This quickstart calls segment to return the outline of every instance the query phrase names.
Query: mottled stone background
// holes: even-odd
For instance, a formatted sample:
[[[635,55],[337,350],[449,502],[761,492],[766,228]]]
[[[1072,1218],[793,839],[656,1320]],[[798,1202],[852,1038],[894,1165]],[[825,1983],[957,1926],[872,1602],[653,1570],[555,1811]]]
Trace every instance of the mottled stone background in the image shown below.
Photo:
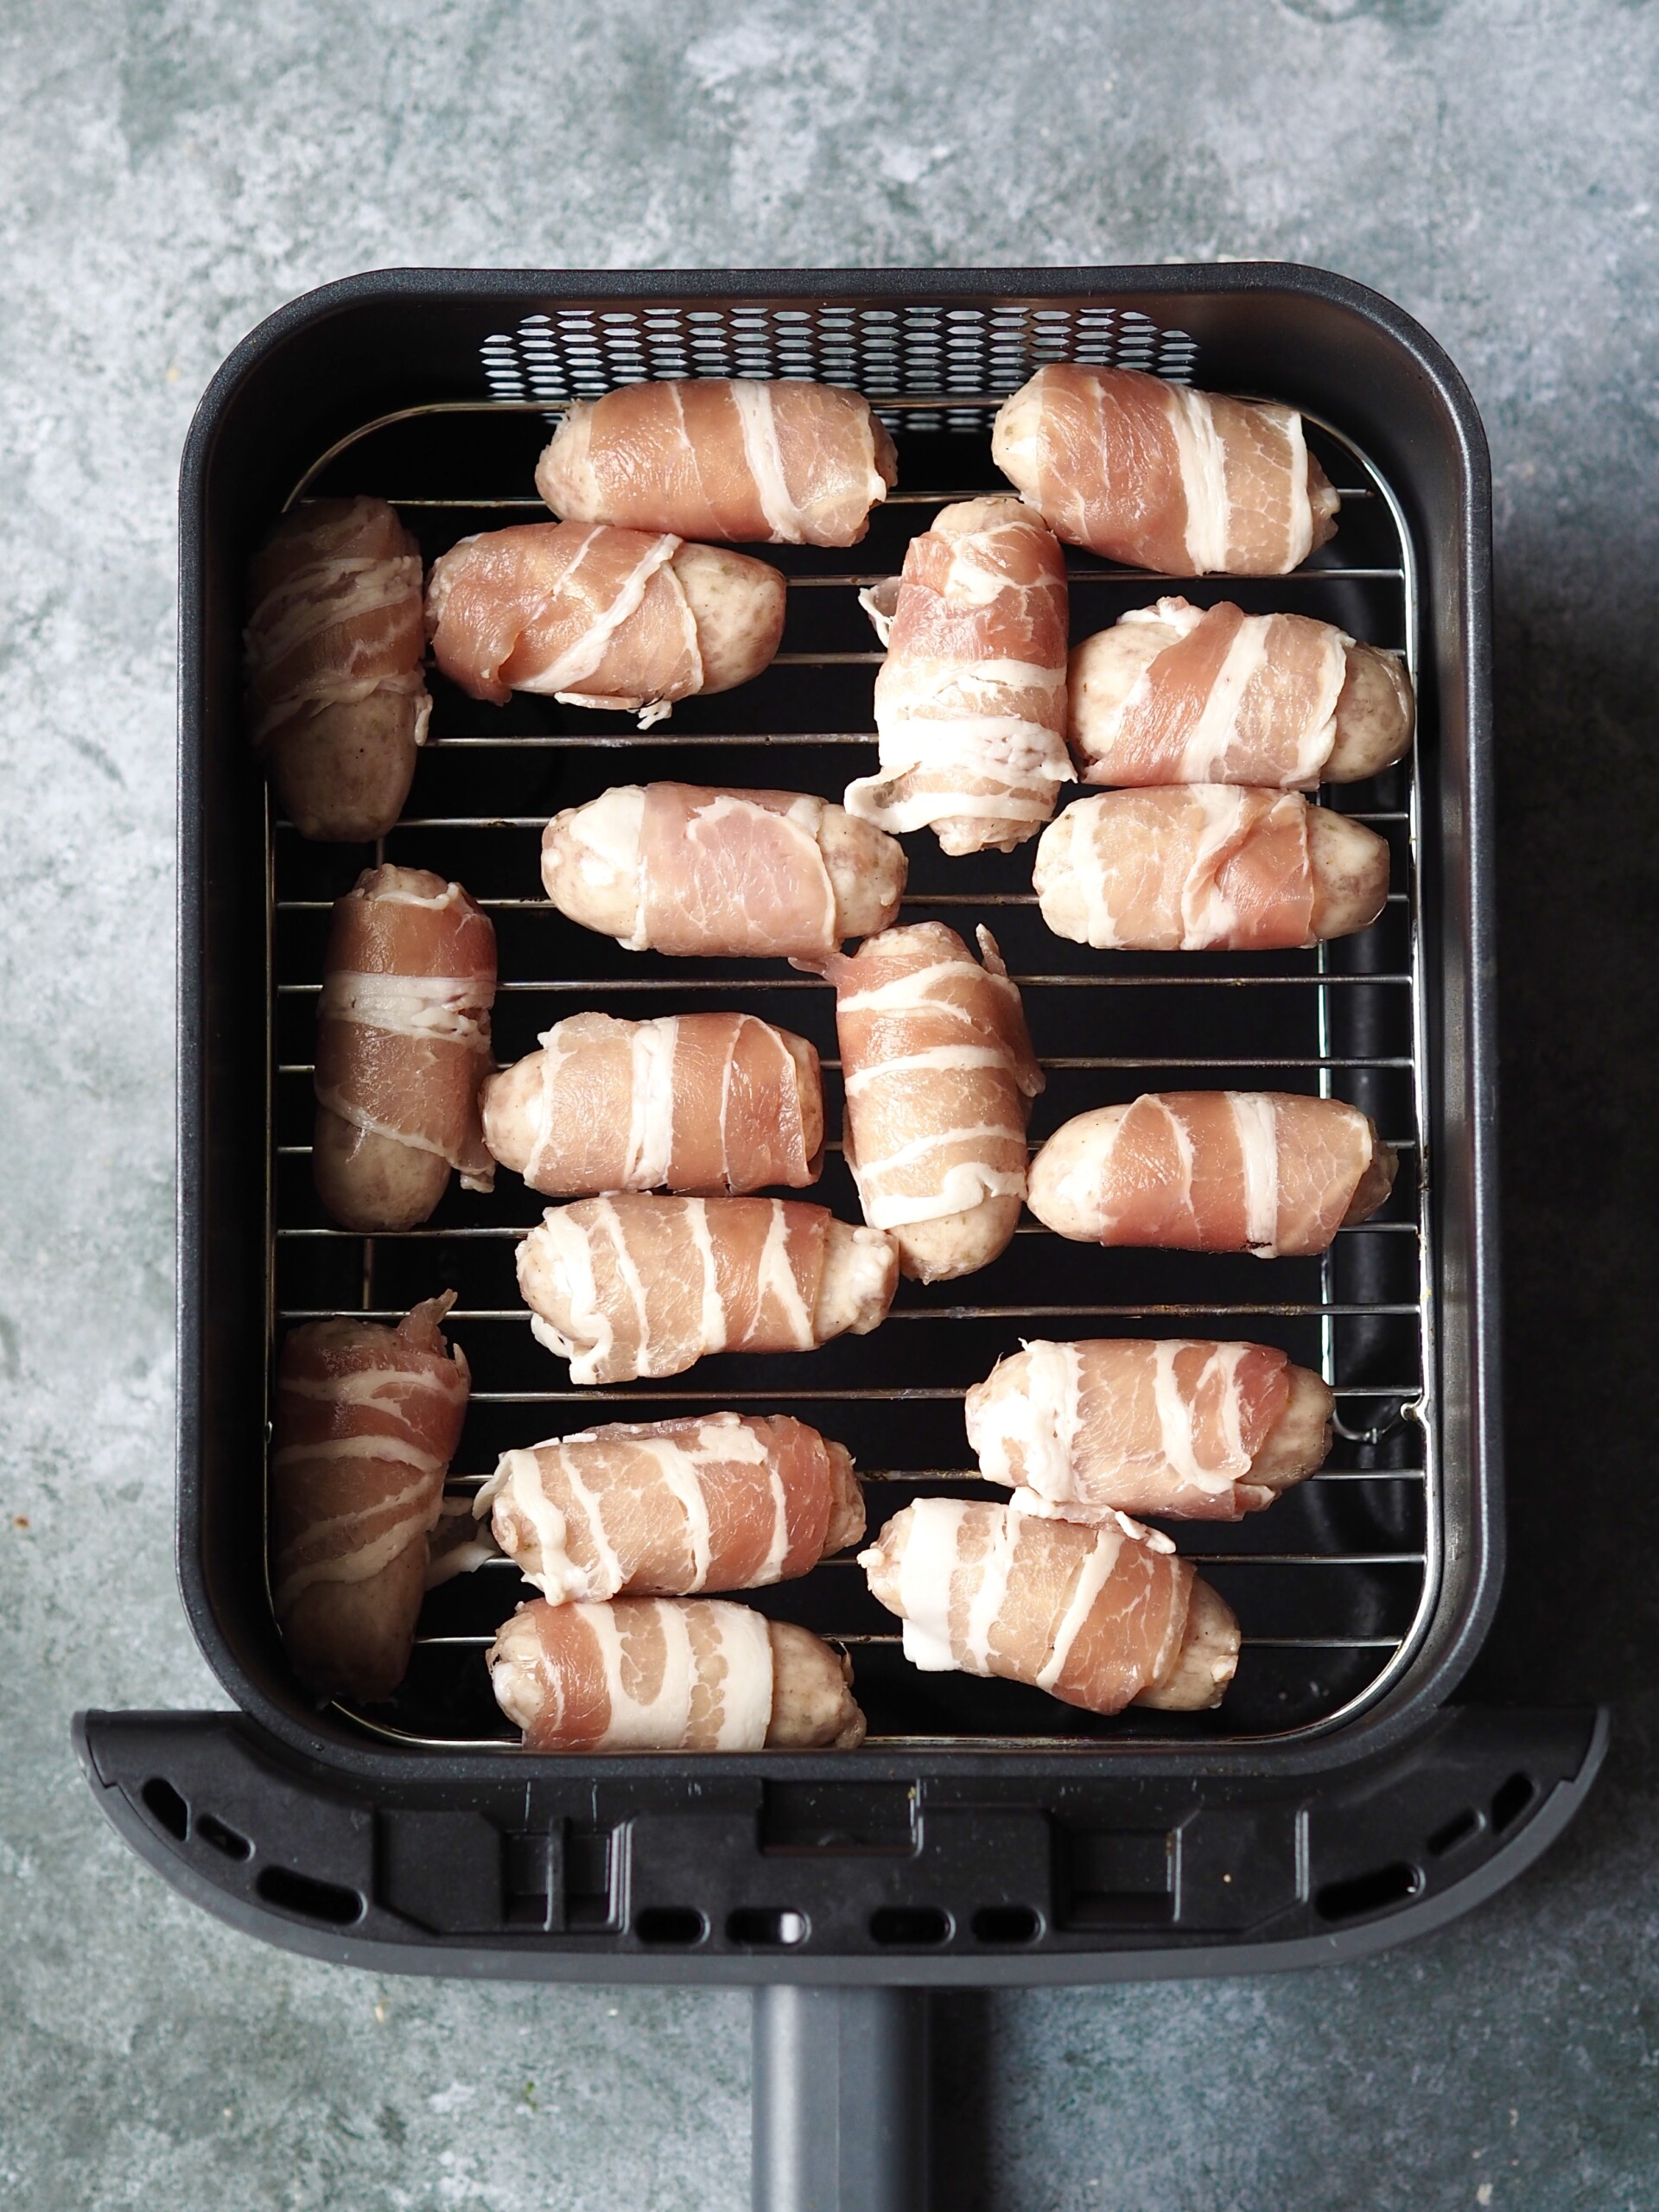
[[[1561,0],[1090,0],[542,6],[518,0],[3,3],[0,4],[0,441],[6,582],[0,608],[5,949],[0,1371],[4,1372],[0,2202],[35,2212],[158,2204],[179,2212],[740,2206],[747,2201],[747,2005],[739,1996],[387,1983],[300,1962],[234,1935],[181,1903],[104,1828],[67,1750],[73,1707],[221,1702],[186,1632],[170,1567],[173,479],[194,397],[232,341],[289,295],[374,264],[954,264],[1285,257],[1344,270],[1402,300],[1442,339],[1472,383],[1491,433],[1497,481],[1507,1221],[1514,1493],[1510,1595],[1477,1684],[1500,1696],[1613,1700],[1618,1729],[1606,1779],[1578,1830],[1500,1901],[1439,1940],[1340,1974],[959,2002],[942,2031],[959,2205],[1220,2212],[1222,2208],[1637,2207],[1659,2201],[1659,1887],[1654,1874],[1653,1342],[1656,394],[1656,8]]]

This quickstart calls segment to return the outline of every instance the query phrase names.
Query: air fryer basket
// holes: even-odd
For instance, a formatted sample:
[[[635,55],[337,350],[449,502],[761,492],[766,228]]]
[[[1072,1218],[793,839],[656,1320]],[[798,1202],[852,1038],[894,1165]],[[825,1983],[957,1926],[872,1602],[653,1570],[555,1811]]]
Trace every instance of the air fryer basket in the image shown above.
[[[1375,294],[1323,273],[1262,265],[1203,270],[594,274],[390,272],[327,288],[263,324],[220,369],[190,434],[182,494],[180,1573],[194,1629],[238,1714],[86,1716],[82,1746],[101,1799],[138,1847],[203,1902],[283,1942],[385,1967],[566,1977],[901,1983],[1063,1980],[1289,1963],[1365,1949],[1465,1909],[1545,1847],[1588,1787],[1601,1740],[1589,1716],[1484,1713],[1446,1706],[1495,1603],[1501,1555],[1491,977],[1488,474],[1479,423],[1457,374],[1423,332]],[[480,708],[436,680],[432,737],[385,856],[455,875],[493,911],[502,952],[497,1052],[512,1059],[563,1013],[748,1007],[811,1035],[836,1077],[831,995],[783,965],[664,962],[574,929],[538,897],[537,837],[549,814],[625,779],[755,783],[833,794],[871,766],[874,642],[855,602],[945,498],[995,486],[988,430],[997,400],[1047,359],[1116,361],[1300,406],[1344,503],[1339,535],[1292,579],[1187,584],[1071,556],[1075,635],[1168,589],[1315,613],[1409,655],[1422,710],[1411,763],[1327,798],[1385,830],[1395,854],[1392,899],[1371,931],[1315,953],[1173,959],[1101,956],[1049,937],[1030,899],[1030,851],[950,862],[913,837],[908,914],[992,927],[1019,978],[1048,1078],[1033,1136],[1088,1105],[1174,1084],[1317,1090],[1360,1103],[1402,1151],[1395,1197],[1321,1263],[1078,1249],[1028,1224],[1004,1258],[966,1282],[905,1288],[882,1330],[797,1359],[713,1358],[676,1381],[581,1392],[531,1338],[512,1280],[512,1242],[540,1209],[512,1177],[488,1200],[452,1191],[425,1229],[365,1241],[326,1223],[308,1174],[312,1020],[327,908],[371,855],[306,843],[273,818],[238,722],[239,595],[250,549],[293,498],[361,491],[392,499],[431,557],[463,534],[542,513],[531,472],[560,403],[646,375],[814,375],[867,391],[899,441],[900,486],[850,551],[772,549],[791,581],[785,650],[763,677],[639,736],[617,718],[529,698]],[[1342,1430],[1328,1469],[1249,1522],[1177,1532],[1241,1615],[1246,1643],[1236,1686],[1217,1714],[1095,1719],[1013,1685],[915,1673],[853,1566],[834,1561],[753,1601],[849,1645],[872,1735],[859,1754],[553,1760],[520,1752],[489,1700],[480,1649],[524,1591],[505,1564],[433,1592],[408,1684],[390,1709],[313,1711],[285,1670],[264,1581],[264,1456],[272,1347],[294,1320],[343,1309],[392,1314],[446,1287],[477,1386],[452,1487],[475,1485],[501,1448],[599,1421],[724,1405],[794,1410],[855,1450],[874,1525],[918,1491],[971,1490],[960,1395],[1023,1334],[1217,1333],[1270,1340],[1334,1382]],[[833,1156],[819,1196],[855,1214],[845,1165]]]

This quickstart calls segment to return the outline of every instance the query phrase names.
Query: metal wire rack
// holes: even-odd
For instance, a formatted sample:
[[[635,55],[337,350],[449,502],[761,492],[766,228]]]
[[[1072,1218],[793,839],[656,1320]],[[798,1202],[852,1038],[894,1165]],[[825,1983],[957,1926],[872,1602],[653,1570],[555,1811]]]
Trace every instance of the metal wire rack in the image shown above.
[[[1388,836],[1395,858],[1389,906],[1366,933],[1306,954],[1148,957],[1096,953],[1050,937],[1028,889],[1033,849],[947,861],[925,834],[910,839],[909,912],[993,923],[1021,990],[1048,1085],[1033,1116],[1033,1144],[1084,1107],[1174,1085],[1298,1089],[1348,1098],[1370,1113],[1402,1157],[1395,1192],[1380,1218],[1344,1231],[1322,1261],[1272,1261],[1073,1247],[1028,1220],[1002,1258],[967,1282],[905,1286],[881,1330],[799,1357],[709,1358],[683,1377],[581,1390],[531,1337],[512,1275],[512,1248],[543,1204],[505,1170],[490,1198],[450,1192],[423,1228],[367,1239],[329,1225],[309,1183],[312,1031],[328,909],[370,858],[367,850],[308,845],[282,820],[269,822],[270,1354],[289,1325],[348,1310],[391,1319],[445,1287],[460,1294],[449,1321],[476,1380],[451,1494],[468,1497],[503,1450],[607,1419],[662,1417],[715,1406],[794,1410],[854,1450],[874,1527],[918,1492],[1001,1497],[966,1465],[962,1395],[1026,1334],[1248,1334],[1319,1370],[1337,1393],[1338,1442],[1325,1471],[1243,1524],[1171,1525],[1171,1533],[1239,1611],[1245,1638],[1237,1681],[1217,1714],[1086,1716],[1018,1685],[916,1673],[849,1556],[748,1599],[849,1647],[876,1745],[1095,1751],[1147,1742],[1258,1741],[1332,1727],[1376,1700],[1408,1666],[1433,1608],[1441,1566],[1416,760],[1366,785],[1322,796]],[[840,1120],[832,992],[779,963],[683,961],[628,953],[570,925],[537,894],[538,834],[550,815],[615,783],[661,778],[817,791],[830,798],[874,763],[873,651],[855,592],[899,569],[906,541],[948,500],[998,486],[986,432],[1014,367],[970,390],[865,388],[899,434],[901,485],[853,553],[765,548],[791,580],[785,648],[764,676],[736,692],[677,706],[672,723],[640,735],[625,719],[522,696],[495,710],[434,679],[433,726],[407,813],[375,854],[462,880],[495,919],[502,962],[495,1046],[505,1063],[578,1006],[640,1017],[695,1003],[761,1008],[810,1038],[823,1054],[830,1128]],[[292,496],[372,492],[395,503],[430,560],[464,534],[545,511],[525,487],[560,397],[621,379],[614,359],[559,390],[491,341],[488,399],[407,410],[323,454]],[[1193,600],[1302,610],[1404,652],[1417,679],[1417,594],[1410,533],[1387,481],[1332,424],[1312,424],[1312,442],[1344,496],[1339,537],[1293,577],[1264,582],[1159,577],[1071,559],[1074,638],[1176,583]],[[491,1700],[480,1653],[527,1589],[503,1560],[430,1592],[410,1676],[392,1705],[349,1715],[362,1730],[395,1743],[508,1749],[514,1739]],[[815,1196],[855,1220],[857,1203],[836,1145]],[[1154,333],[1146,365],[1187,373],[1192,342]],[[685,373],[659,346],[641,373]]]

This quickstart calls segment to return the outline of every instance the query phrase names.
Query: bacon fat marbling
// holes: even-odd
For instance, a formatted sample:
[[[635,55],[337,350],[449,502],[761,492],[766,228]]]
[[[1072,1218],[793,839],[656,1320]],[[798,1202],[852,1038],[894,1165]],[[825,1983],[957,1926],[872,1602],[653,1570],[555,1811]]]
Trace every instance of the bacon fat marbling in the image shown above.
[[[1298,1094],[1217,1090],[1146,1094],[1128,1105],[1103,1107],[1074,1118],[1047,1140],[1032,1162],[1028,1202],[1037,1217],[1062,1236],[1109,1244],[1287,1256],[1314,1255],[1327,1249],[1339,1226],[1370,1217],[1391,1190],[1397,1160],[1365,1114],[1342,1101]]]
[[[1038,1516],[1009,1506],[929,1497],[899,1511],[860,1558],[876,1600],[902,1618],[905,1656],[924,1671],[957,1670],[1028,1683],[1071,1705],[1111,1715],[1134,1701],[1173,1709],[1200,1709],[1217,1704],[1235,1669],[1240,1638],[1231,1612],[1165,1537],[1115,1513],[1087,1527]]]
[[[1058,543],[1041,518],[1012,498],[998,496],[947,505],[906,549],[901,578],[861,596],[887,650],[874,691],[880,747],[880,771],[848,786],[849,810],[892,833],[931,827],[945,853],[955,855],[994,848],[1011,851],[1051,817],[1059,789],[1074,777],[1065,741],[1068,602],[1064,558]]]
[[[1077,1342],[1028,1341],[968,1392],[964,1413],[969,1440],[986,1479],[1033,1493],[1062,1518],[1085,1520],[1102,1509],[1185,1518],[1231,1520],[1268,1505],[1286,1486],[1315,1471],[1329,1447],[1332,1394],[1318,1376],[1291,1364],[1277,1348],[1244,1342],[1115,1338]]]
[[[805,1574],[826,1554],[857,1540],[865,1532],[861,1493],[845,1449],[793,1418],[722,1413],[641,1424],[611,1424],[505,1453],[476,1498],[475,1513],[490,1515],[496,1540],[550,1601],[601,1600],[618,1596],[671,1596],[757,1587]]]
[[[632,1022],[591,1012],[569,1018],[542,1035],[539,1051],[487,1079],[480,1096],[485,1140],[494,1158],[544,1195],[568,1198],[663,1188],[686,1193],[747,1193],[773,1185],[803,1187],[817,1179],[824,1142],[819,1056],[809,1042],[746,1014],[695,1014]]]
[[[1176,575],[1286,574],[1334,532],[1338,497],[1306,444],[1300,416],[1287,407],[1206,394],[1133,370],[1052,362],[1002,404],[993,429],[993,454],[998,465],[1060,538],[1116,560]]]
[[[451,1292],[415,1308],[396,1328],[349,1318],[306,1324],[288,1333],[279,1361],[270,1474],[273,1603],[286,1648],[297,1672],[316,1689],[372,1702],[391,1696],[406,1669],[428,1568],[429,1535],[438,1516],[445,1476],[461,1431],[470,1388],[467,1363],[459,1347],[450,1350],[438,1327],[454,1299]]]
[[[385,501],[359,498],[303,502],[281,518],[251,564],[245,659],[249,736],[268,766],[280,803],[305,837],[330,842],[368,841],[386,834],[402,810],[432,709],[423,673],[422,562],[416,541]]]
[[[537,467],[536,486],[554,512],[568,518],[676,533],[686,538],[847,546],[864,537],[870,511],[897,480],[893,441],[861,394],[807,381],[709,378],[642,381],[571,405]]]
[[[493,925],[461,887],[429,872],[387,864],[365,872],[334,907],[318,1007],[314,1084],[319,1108],[312,1165],[322,1203],[344,1226],[367,1230],[409,1227],[431,1212],[454,1168],[467,1189],[491,1189],[494,1164],[484,1145],[477,1100],[480,1084],[491,1067],[490,1013],[497,981]]]
[[[571,1380],[580,1386],[678,1374],[710,1352],[809,1351],[843,1332],[868,1333],[886,1316],[897,1281],[897,1251],[885,1233],[837,1222],[822,1205],[753,1197],[707,1198],[620,1194],[549,1209],[518,1248],[518,1274],[537,1340],[571,1363]]]

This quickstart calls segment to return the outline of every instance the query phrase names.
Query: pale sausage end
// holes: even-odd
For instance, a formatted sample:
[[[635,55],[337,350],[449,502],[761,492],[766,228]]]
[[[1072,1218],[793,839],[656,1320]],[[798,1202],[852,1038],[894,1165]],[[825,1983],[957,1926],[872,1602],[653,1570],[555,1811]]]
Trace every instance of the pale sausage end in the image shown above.
[[[823,1556],[830,1555],[862,1539],[867,1523],[862,1489],[855,1473],[852,1457],[844,1446],[825,1440],[830,1459],[834,1493],[824,1541]]]
[[[1362,1175],[1343,1219],[1344,1227],[1369,1219],[1383,1204],[1392,1191],[1398,1167],[1398,1154],[1373,1132],[1373,1150],[1371,1160]]]
[[[521,1175],[531,1160],[539,1121],[543,1075],[541,1054],[537,1053],[487,1077],[480,1089],[479,1102],[485,1146],[498,1163]]]
[[[810,1041],[785,1030],[778,1032],[795,1064],[804,1153],[807,1164],[808,1181],[816,1180],[821,1172],[825,1135],[820,1055]]]
[[[1347,648],[1344,683],[1335,709],[1335,740],[1323,774],[1328,782],[1344,783],[1363,780],[1396,763],[1410,748],[1414,728],[1414,701],[1402,657],[1375,645],[1351,643]]]
[[[1332,1443],[1334,1401],[1332,1391],[1316,1373],[1294,1364],[1287,1371],[1291,1391],[1287,1405],[1258,1450],[1247,1478],[1250,1484],[1279,1491],[1306,1478],[1324,1464]]]
[[[553,905],[578,925],[625,941],[635,935],[640,905],[639,857],[645,798],[642,785],[613,786],[584,806],[567,810],[554,817],[543,833],[541,863],[543,885]]]
[[[883,1231],[832,1220],[828,1228],[823,1268],[813,1319],[814,1339],[820,1344],[844,1333],[867,1334],[880,1324],[889,1309],[897,1283],[899,1259],[893,1239]]]
[[[926,1282],[963,1276],[986,1266],[1006,1249],[1015,1231],[1022,1204],[1017,1197],[992,1194],[970,1209],[925,1221],[899,1226],[890,1232],[898,1249],[899,1270],[908,1278]]]
[[[842,805],[826,803],[817,833],[818,844],[834,890],[836,907],[836,931],[838,940],[874,935],[888,927],[898,915],[907,873],[907,856],[897,839],[849,813]]]
[[[770,664],[782,639],[787,588],[782,573],[754,557],[707,544],[685,543],[674,556],[671,565],[685,594],[696,626],[702,670],[702,693],[722,692],[753,678]]]
[[[303,837],[318,842],[369,842],[383,836],[396,823],[407,798],[431,703],[424,693],[414,696],[382,690],[359,701],[336,702],[279,726],[262,749],[279,804]]]
[[[1121,706],[1150,663],[1180,635],[1173,625],[1146,619],[1135,622],[1119,623],[1082,641],[1071,653],[1067,677],[1068,740],[1084,768],[1085,782],[1096,780],[1091,770],[1098,754],[1102,727]]]
[[[1090,1110],[1065,1123],[1042,1146],[1031,1162],[1027,1203],[1033,1213],[1055,1233],[1076,1241],[1098,1242],[1103,1230],[1099,1164],[1107,1134],[1130,1109],[1119,1103]]]
[[[1239,1624],[1230,1607],[1214,1588],[1201,1579],[1195,1579],[1192,1589],[1185,1633],[1180,1649],[1166,1676],[1132,1700],[1136,1706],[1172,1712],[1209,1710],[1218,1705],[1236,1671],[1241,1642]]]
[[[312,1158],[314,1183],[325,1210],[340,1226],[364,1234],[410,1229],[429,1218],[445,1192],[452,1170],[444,1157],[360,1128],[321,1106],[316,1114]]]
[[[816,1636],[790,1622],[769,1621],[767,1626],[772,1649],[773,1677],[772,1709],[765,1741],[768,1748],[855,1747],[864,1740],[866,1719],[851,1695],[851,1662]]]
[[[1388,897],[1391,854],[1387,841],[1370,828],[1325,807],[1307,809],[1307,845],[1314,893],[1311,925],[1315,940],[1325,941],[1351,934],[1370,925],[1382,913]]]

